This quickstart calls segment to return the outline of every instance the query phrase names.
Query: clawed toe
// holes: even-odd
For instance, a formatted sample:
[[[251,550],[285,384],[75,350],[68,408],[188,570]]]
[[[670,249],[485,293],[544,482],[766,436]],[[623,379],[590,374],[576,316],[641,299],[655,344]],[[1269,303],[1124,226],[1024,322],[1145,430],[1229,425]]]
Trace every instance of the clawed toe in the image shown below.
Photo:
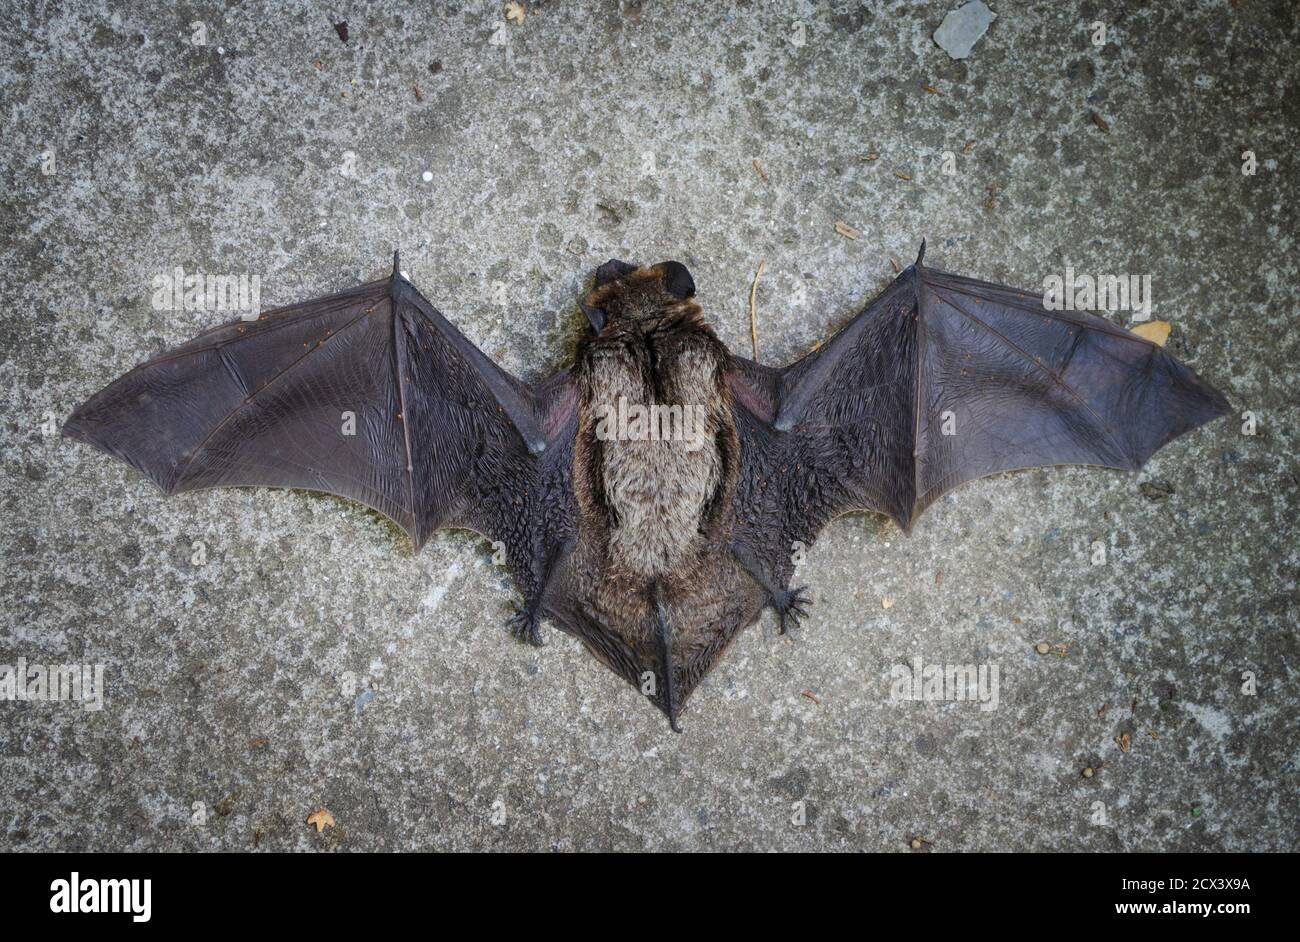
[[[778,612],[779,620],[779,633],[784,634],[791,629],[798,627],[802,619],[806,618],[808,614],[807,606],[811,604],[811,598],[806,595],[807,586],[784,592],[780,597],[774,598],[772,603]]]
[[[516,612],[509,618],[508,625],[511,635],[520,641],[530,645],[539,647],[544,645],[537,619],[532,613],[521,610]]]

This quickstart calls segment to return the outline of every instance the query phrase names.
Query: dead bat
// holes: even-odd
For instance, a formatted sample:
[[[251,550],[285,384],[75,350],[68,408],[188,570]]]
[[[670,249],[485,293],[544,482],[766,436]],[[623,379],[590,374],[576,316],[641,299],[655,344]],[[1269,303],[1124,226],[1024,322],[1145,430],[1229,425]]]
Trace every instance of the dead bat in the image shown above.
[[[571,366],[536,384],[523,383],[495,364],[456,329],[394,268],[391,277],[217,328],[124,374],[76,410],[62,430],[131,464],[169,494],[224,485],[305,488],[359,500],[404,528],[417,549],[440,527],[468,528],[499,542],[524,601],[508,625],[517,638],[540,645],[539,619],[546,616],[665,712],[674,731],[686,700],[735,636],[771,605],[784,632],[806,614],[806,590],[790,586],[796,550],[810,545],[827,522],[853,510],[884,513],[907,533],[930,503],[965,481],[1012,469],[1068,463],[1136,470],[1164,443],[1230,410],[1224,397],[1160,347],[1089,313],[1046,310],[1041,296],[924,267],[924,241],[918,259],[824,345],[780,370],[732,354],[703,319],[689,271],[676,261],[641,268],[614,259],[601,266],[580,306],[589,321]]]

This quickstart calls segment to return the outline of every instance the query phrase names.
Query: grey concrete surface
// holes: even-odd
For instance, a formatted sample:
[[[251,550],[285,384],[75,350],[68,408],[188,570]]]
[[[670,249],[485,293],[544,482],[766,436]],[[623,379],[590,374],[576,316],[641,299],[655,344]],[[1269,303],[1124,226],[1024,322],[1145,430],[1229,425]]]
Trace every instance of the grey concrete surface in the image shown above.
[[[0,849],[813,849],[942,852],[973,850],[1282,850],[1297,844],[1297,493],[1299,27],[1291,0],[1173,3],[989,3],[998,17],[967,60],[953,62],[930,38],[955,1],[923,4],[527,2],[524,22],[505,24],[499,3],[341,3],[347,44],[313,3],[4,3],[0,36],[3,490],[0,662],[104,664],[105,706],[0,701]],[[911,259],[924,235],[933,266],[1033,288],[1062,270],[1151,275],[1155,317],[1173,323],[1169,346],[1259,422],[1253,437],[1231,416],[1175,442],[1138,475],[1079,468],[1013,473],[966,485],[930,510],[909,539],[881,518],[854,515],[832,524],[801,567],[816,604],[797,637],[776,637],[771,615],[739,639],[689,704],[682,735],[569,638],[550,628],[542,651],[512,642],[503,625],[516,596],[483,542],[463,532],[437,535],[419,556],[377,515],[337,499],[275,491],[208,492],[167,499],[131,468],[43,431],[120,372],[228,316],[153,308],[153,278],[173,270],[259,275],[265,306],[340,289],[382,271],[398,245],[411,278],[472,340],[518,375],[537,379],[566,362],[580,320],[574,298],[606,257],[687,262],[717,332],[739,352],[749,349],[748,288],[762,258],[757,321],[764,363],[787,363],[830,332]],[[891,701],[891,667],[912,659],[1000,668],[999,705]],[[337,823],[319,833],[304,820],[323,806]]]

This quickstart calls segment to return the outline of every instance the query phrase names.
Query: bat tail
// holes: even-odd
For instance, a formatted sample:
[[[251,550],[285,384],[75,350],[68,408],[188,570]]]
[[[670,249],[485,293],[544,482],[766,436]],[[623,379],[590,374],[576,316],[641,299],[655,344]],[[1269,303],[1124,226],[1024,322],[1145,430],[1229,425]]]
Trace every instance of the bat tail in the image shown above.
[[[393,255],[393,265],[391,277],[395,280],[402,277],[400,269],[400,250],[395,249]]]
[[[678,733],[682,732],[678,720],[679,703],[677,694],[675,673],[672,657],[672,631],[662,596],[661,584],[657,581],[653,584],[653,596],[655,616],[657,624],[657,639],[660,670],[663,680],[662,700],[660,706],[667,716],[672,730]]]
[[[923,237],[920,244],[917,257],[913,266],[918,268],[923,267],[923,261],[926,249],[926,239]]]

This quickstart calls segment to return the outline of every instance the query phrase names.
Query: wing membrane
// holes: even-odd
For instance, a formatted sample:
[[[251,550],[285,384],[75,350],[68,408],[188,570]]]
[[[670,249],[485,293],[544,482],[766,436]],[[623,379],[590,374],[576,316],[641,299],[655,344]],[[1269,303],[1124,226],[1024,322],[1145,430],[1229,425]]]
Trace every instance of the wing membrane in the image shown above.
[[[64,426],[65,435],[88,442],[136,467],[169,493],[212,487],[259,485],[317,490],[360,501],[395,521],[419,547],[440,526],[467,525],[456,510],[476,474],[527,465],[527,455],[544,447],[531,391],[488,360],[403,279],[395,277],[220,327],[133,369],[77,409]]]
[[[767,513],[777,499],[795,519],[782,538],[811,539],[825,522],[851,509],[885,512],[907,531],[934,500],[966,481],[1010,469],[1074,463],[1136,470],[1163,444],[1230,410],[1224,397],[1164,349],[1093,314],[1044,310],[1039,295],[912,265],[825,345],[782,371],[774,384],[739,362],[732,372],[734,399],[747,407],[749,425],[764,425],[754,417],[770,405],[772,434],[749,435],[751,480],[742,484],[741,518]],[[800,493],[785,493],[778,479],[783,465],[800,468]]]

